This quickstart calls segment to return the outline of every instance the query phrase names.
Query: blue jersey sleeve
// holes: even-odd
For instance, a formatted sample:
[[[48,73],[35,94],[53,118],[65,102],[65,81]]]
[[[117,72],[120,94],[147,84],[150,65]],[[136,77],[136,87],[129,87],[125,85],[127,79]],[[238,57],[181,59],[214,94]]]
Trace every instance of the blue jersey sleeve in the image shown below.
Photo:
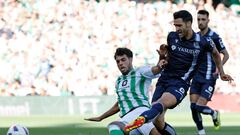
[[[171,46],[170,42],[172,42],[172,40],[176,39],[176,33],[174,32],[170,32],[167,37],[167,41],[168,49],[169,51]]]
[[[167,43],[169,46],[171,35],[172,32],[170,32],[167,37]]]
[[[219,36],[220,35],[215,34],[211,37],[213,41],[214,42],[216,47],[219,52],[222,52],[225,48],[225,47],[222,40]]]

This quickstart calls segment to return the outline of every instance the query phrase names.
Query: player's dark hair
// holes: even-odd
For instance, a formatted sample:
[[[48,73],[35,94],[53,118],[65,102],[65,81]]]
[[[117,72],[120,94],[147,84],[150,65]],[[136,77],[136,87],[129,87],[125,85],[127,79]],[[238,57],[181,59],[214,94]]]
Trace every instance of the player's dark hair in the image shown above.
[[[209,12],[206,10],[199,10],[197,14],[206,15],[207,15],[208,18],[209,16]]]
[[[182,22],[186,22],[191,21],[192,24],[193,18],[191,14],[189,14],[191,13],[186,10],[181,10],[176,12],[173,14],[174,19],[176,19],[180,18],[184,21]]]
[[[127,48],[117,48],[114,56],[114,58],[115,60],[117,56],[127,55],[127,57],[132,58],[133,56],[133,54],[131,50]]]

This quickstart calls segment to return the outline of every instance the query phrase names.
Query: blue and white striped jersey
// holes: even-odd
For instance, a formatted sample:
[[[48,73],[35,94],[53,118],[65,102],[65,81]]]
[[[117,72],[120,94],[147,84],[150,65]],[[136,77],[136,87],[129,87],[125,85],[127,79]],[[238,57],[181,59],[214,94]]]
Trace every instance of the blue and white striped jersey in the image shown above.
[[[157,78],[161,75],[160,74],[154,75],[152,72],[152,67],[148,66],[144,66],[134,69],[132,69],[127,75],[123,75],[119,76],[116,82],[116,91],[118,99],[118,103],[120,110],[120,117],[124,116],[126,114],[133,109],[141,106],[145,106],[150,107],[150,105],[148,95],[148,91],[152,81],[152,79]]]
[[[195,77],[193,78],[204,80],[204,79],[206,80],[215,79],[217,78],[213,76],[213,74],[216,70],[216,66],[214,61],[212,57],[212,54],[208,52],[206,52],[205,55],[204,55],[198,70]],[[223,44],[222,40],[217,33],[216,33],[210,29],[209,29],[207,33],[203,36],[206,37],[210,37],[213,41],[214,42],[216,47],[219,52],[222,52],[225,48],[224,44]]]

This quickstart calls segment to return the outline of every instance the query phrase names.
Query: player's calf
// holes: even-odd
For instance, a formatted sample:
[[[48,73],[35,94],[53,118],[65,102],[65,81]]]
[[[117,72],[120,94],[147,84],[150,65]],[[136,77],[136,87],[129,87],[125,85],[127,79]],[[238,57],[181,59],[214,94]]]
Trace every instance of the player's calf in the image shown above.
[[[116,122],[113,122],[108,125],[109,135],[124,135],[124,131],[122,130],[124,126],[124,124],[120,122],[114,121]]]
[[[219,129],[221,125],[220,116],[220,112],[216,110],[215,109],[214,113],[213,117],[212,117],[215,129],[218,130]]]
[[[165,122],[164,128],[163,129],[159,129],[158,127],[159,126],[154,123],[155,126],[158,131],[163,135],[177,135],[177,134],[174,128],[169,124]]]

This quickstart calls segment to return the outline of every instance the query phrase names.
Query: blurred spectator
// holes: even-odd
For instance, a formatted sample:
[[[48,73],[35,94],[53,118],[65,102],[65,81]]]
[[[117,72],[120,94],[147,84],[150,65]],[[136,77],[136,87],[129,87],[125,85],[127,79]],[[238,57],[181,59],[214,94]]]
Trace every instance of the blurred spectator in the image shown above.
[[[69,96],[73,95],[77,96],[94,95],[112,95],[114,92],[114,79],[119,73],[112,55],[117,47],[124,46],[131,48],[134,53],[135,65],[138,66],[144,64],[155,64],[157,57],[156,50],[159,44],[166,43],[166,36],[169,31],[173,30],[172,21],[172,13],[180,9],[187,9],[195,16],[198,9],[206,9],[211,13],[210,21],[211,27],[220,34],[223,39],[230,54],[230,59],[225,66],[225,70],[236,78],[239,73],[240,63],[240,48],[235,46],[240,44],[240,27],[238,27],[239,17],[235,12],[239,12],[239,1],[233,2],[228,7],[222,3],[218,3],[215,7],[210,6],[217,1],[207,0],[201,0],[197,2],[196,0],[150,0],[140,1],[118,0],[102,0],[98,2],[94,0],[84,1],[65,0],[37,1],[21,1],[10,0],[6,1],[0,1],[0,42],[1,46],[0,51],[0,87],[2,96],[23,96],[27,95],[56,96]],[[236,82],[236,86],[232,86],[232,91],[239,90],[240,86]],[[218,91],[229,93],[231,91],[221,87]],[[220,82],[219,86],[228,87],[228,84]],[[195,29],[197,30],[196,24]]]
[[[30,93],[27,94],[27,96],[39,96],[39,95],[36,91],[36,90],[35,86],[31,86],[31,90]]]

